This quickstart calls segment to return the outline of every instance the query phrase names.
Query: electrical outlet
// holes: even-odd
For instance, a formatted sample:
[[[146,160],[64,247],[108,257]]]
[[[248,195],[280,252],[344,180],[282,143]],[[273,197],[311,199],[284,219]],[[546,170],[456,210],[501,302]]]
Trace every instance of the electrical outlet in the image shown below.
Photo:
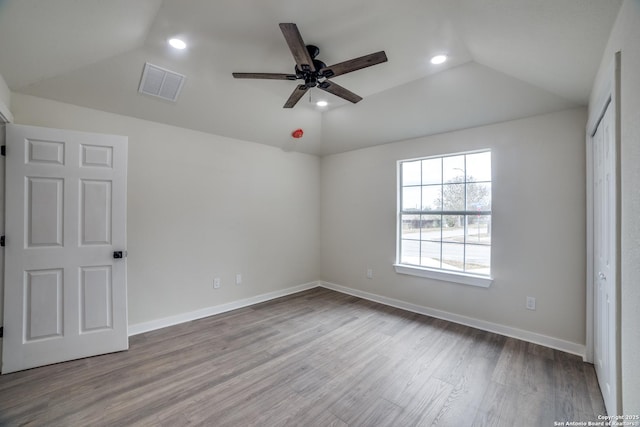
[[[239,272],[237,275],[236,273],[236,285],[240,285],[242,282],[242,276]]]
[[[533,297],[526,296],[526,308],[530,310],[536,310],[536,299]]]
[[[214,278],[213,285],[214,289],[216,289],[220,288],[221,284],[221,279],[219,278]]]
[[[366,276],[368,279],[372,279],[373,277],[373,270],[370,268],[369,267],[366,271]]]

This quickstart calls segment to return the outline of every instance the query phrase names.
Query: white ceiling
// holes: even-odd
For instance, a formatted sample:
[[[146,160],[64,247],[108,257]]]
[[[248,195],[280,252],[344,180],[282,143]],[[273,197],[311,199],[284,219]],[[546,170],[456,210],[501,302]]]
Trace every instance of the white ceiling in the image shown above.
[[[621,0],[333,0],[163,0],[0,0],[0,73],[13,91],[164,123],[313,154],[329,154],[414,137],[545,113],[585,105]],[[331,105],[321,110],[304,97],[294,109],[281,108],[297,83],[286,81],[232,79],[232,71],[292,73],[294,62],[279,28],[279,22],[296,22],[306,43],[321,47],[320,59],[331,64],[385,49],[389,62],[334,78],[336,82],[365,98],[355,106],[314,88],[309,93],[313,101],[324,97]],[[139,94],[137,88],[145,61],[188,76],[181,95],[176,104]],[[167,38],[180,35],[190,46],[183,52],[167,47]],[[430,56],[445,52],[451,59],[442,66],[430,65]],[[305,129],[304,138],[295,141],[290,135],[295,128]]]

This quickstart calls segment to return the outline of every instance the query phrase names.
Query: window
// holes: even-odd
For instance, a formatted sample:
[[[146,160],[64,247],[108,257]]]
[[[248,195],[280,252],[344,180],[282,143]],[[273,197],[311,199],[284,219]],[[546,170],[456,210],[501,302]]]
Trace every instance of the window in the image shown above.
[[[398,245],[396,271],[403,273],[454,281],[487,287],[491,282],[491,151],[476,152],[399,161]]]

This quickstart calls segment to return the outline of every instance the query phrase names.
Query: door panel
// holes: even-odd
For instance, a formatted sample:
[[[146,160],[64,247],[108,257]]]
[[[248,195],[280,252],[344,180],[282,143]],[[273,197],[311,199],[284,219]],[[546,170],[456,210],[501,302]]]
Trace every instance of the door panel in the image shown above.
[[[27,209],[26,215],[27,229],[27,248],[44,247],[63,247],[63,196],[64,180],[57,178],[41,178],[27,177],[26,189]]]
[[[51,164],[64,165],[64,143],[56,141],[46,141],[31,139],[27,141],[27,164]]]
[[[63,316],[62,312],[63,306],[62,296],[63,280],[63,273],[62,269],[54,269],[50,270],[30,271],[25,272],[25,289],[26,311],[24,319],[25,342],[33,341],[48,338],[55,338],[63,336],[63,329],[62,322]],[[37,311],[33,309],[37,307]]]
[[[128,349],[126,298],[126,259],[113,260],[113,251],[126,251],[126,195],[127,139],[123,137],[14,125],[6,127],[7,152],[6,173],[6,220],[4,329],[2,373],[6,373],[52,363]]]
[[[112,161],[113,157],[113,147],[97,146],[82,144],[82,167],[103,167],[111,169],[113,165]]]
[[[82,320],[81,329],[81,333],[109,329],[112,327],[112,322],[113,314],[111,302],[112,296],[111,266],[97,266],[93,267],[85,267],[81,268],[81,314]]]
[[[81,180],[81,201],[80,226],[81,232],[80,245],[107,245],[111,244],[111,202],[112,196],[111,181]]]

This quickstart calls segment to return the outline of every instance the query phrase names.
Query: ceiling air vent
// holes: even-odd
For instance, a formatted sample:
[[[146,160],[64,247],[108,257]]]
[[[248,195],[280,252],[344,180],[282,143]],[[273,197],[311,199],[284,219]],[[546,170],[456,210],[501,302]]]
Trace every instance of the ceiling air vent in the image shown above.
[[[178,97],[184,82],[185,76],[168,70],[149,63],[145,63],[139,88],[139,92],[145,94],[155,96],[167,100],[175,102]]]

